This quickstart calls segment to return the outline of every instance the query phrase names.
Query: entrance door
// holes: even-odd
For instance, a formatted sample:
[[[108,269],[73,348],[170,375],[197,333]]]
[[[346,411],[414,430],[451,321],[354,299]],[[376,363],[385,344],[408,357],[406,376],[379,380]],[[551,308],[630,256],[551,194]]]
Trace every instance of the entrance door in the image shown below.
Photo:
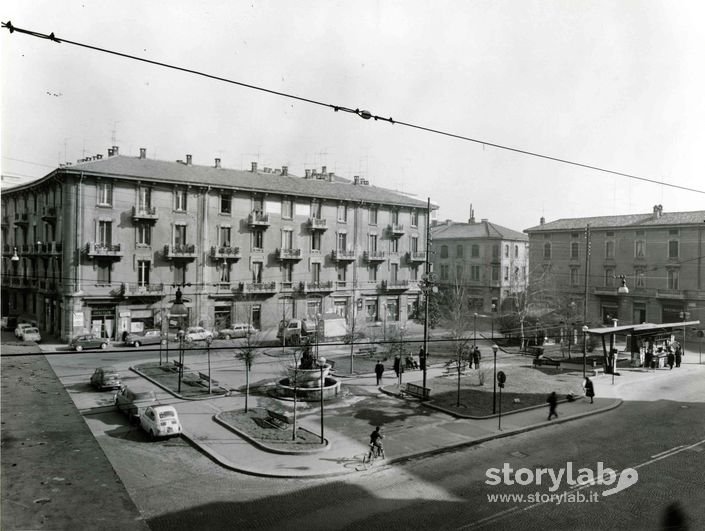
[[[261,331],[261,305],[253,305],[251,312],[251,323],[254,328]]]

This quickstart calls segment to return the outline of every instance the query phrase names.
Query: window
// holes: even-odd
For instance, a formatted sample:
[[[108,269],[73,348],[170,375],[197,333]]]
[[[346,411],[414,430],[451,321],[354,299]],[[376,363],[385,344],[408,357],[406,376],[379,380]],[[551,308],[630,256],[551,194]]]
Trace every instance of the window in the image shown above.
[[[550,242],[546,242],[544,243],[543,252],[543,258],[546,259],[550,259],[551,257],[551,244]]]
[[[176,190],[174,194],[174,210],[179,211],[187,211],[187,195],[186,190]]]
[[[376,300],[366,300],[365,303],[366,322],[373,322],[377,321],[377,304]]]
[[[471,265],[470,270],[470,277],[471,281],[475,281],[476,282],[480,281],[480,266],[478,265]]]
[[[395,238],[391,240],[390,241],[390,251],[393,255],[399,252],[399,239]]]
[[[313,262],[312,264],[311,262],[311,276],[312,282],[316,283],[320,283],[321,264],[317,262]]]
[[[492,248],[492,255],[495,259],[499,258],[500,254],[500,249],[498,244],[494,244]]]
[[[519,256],[519,247],[520,246],[516,245],[514,247],[514,254],[515,258],[518,258]]]
[[[491,272],[492,277],[491,278],[493,282],[498,282],[499,280],[499,267],[497,266],[493,266],[492,269],[492,274]]]
[[[377,252],[378,247],[377,242],[378,244],[378,238],[376,234],[372,234],[370,235],[369,236],[369,250],[372,254],[373,253]]]
[[[262,252],[264,247],[263,241],[264,235],[264,231],[254,231],[252,234],[252,250],[255,251]]]
[[[281,240],[282,249],[294,249],[293,240],[293,231],[285,229],[282,232],[282,242]]]
[[[418,243],[418,237],[416,236],[411,236],[410,241],[410,249],[412,253],[414,253],[418,252],[419,248]],[[462,249],[461,245],[459,247]]]
[[[136,240],[136,244],[139,246],[151,246],[151,226],[147,224],[143,223],[137,225],[136,229],[137,233]]]
[[[414,281],[412,282],[418,281],[418,273],[419,267],[417,266],[412,266],[409,270],[410,277],[410,281]]]
[[[337,266],[337,278],[339,285],[345,285],[347,274],[347,266],[344,264],[342,264]]]
[[[282,199],[281,217],[285,219],[293,219],[293,201],[290,199]]]
[[[340,222],[347,222],[347,205],[345,204],[340,204],[338,205],[337,214],[337,220]]]
[[[112,184],[104,182],[98,182],[97,187],[98,194],[97,201],[98,205],[107,206],[112,205]]]
[[[612,259],[614,258],[614,248],[615,246],[614,241],[609,240],[605,242],[605,258]]]
[[[321,250],[321,232],[317,231],[316,231],[311,234],[311,251],[314,253],[319,254]]]
[[[471,257],[476,258],[478,258],[480,254],[479,251],[479,245],[475,244],[474,243],[471,247]]]
[[[290,288],[293,278],[293,263],[289,262],[282,264],[282,282]]]
[[[640,268],[635,270],[635,287],[638,288],[645,288],[646,286],[645,270]]]
[[[377,225],[378,221],[378,207],[376,206],[370,206],[369,211],[369,224],[373,225]]]
[[[604,272],[604,286],[607,287],[614,287],[615,274],[615,270],[611,268],[607,268]]]
[[[398,299],[390,299],[388,298],[386,302],[387,316],[387,320],[391,321],[395,321],[399,320],[399,304]]]
[[[337,238],[337,248],[339,251],[343,251],[347,249],[347,234],[345,233],[338,233]]]
[[[137,260],[138,285],[140,287],[144,287],[149,285],[150,261],[144,260]]]
[[[457,264],[456,267],[456,280],[461,280],[463,277],[463,266],[459,264]]]
[[[231,247],[231,227],[220,227],[219,234],[219,245],[223,247]]]
[[[509,280],[509,267],[507,266],[505,266],[504,271],[504,280],[507,281]]]
[[[395,225],[398,224],[399,224],[399,211],[397,210],[392,210],[391,213],[391,223]]]
[[[186,225],[174,225],[174,245],[179,246],[186,245]]]
[[[229,284],[231,280],[231,273],[232,263],[225,259],[219,266],[220,270],[220,282],[222,283]]]
[[[456,258],[462,258],[463,256],[463,246],[461,245],[457,245],[456,248]]]
[[[442,264],[440,267],[440,280],[442,280],[447,281],[449,276],[449,266],[446,264]]]
[[[418,211],[414,210],[411,213],[411,226],[416,227],[418,226],[418,222],[419,216]]]
[[[232,196],[228,193],[222,193],[220,196],[220,214],[232,214]]]
[[[378,268],[376,264],[372,264],[368,266],[368,271],[369,281],[374,282],[378,280],[377,275]]]
[[[313,201],[311,205],[311,217],[315,219],[322,219],[322,203],[319,201]]]
[[[139,187],[138,210],[141,211],[145,211],[151,208],[151,189],[147,187]]]
[[[510,248],[508,244],[505,244],[504,249],[504,254],[505,258],[509,258],[510,250]]]
[[[111,245],[112,241],[112,221],[99,221],[98,226],[98,244],[104,246]]]
[[[570,269],[570,285],[574,287],[579,285],[579,269],[574,267]]]
[[[448,258],[448,247],[447,245],[443,245],[441,246],[441,250],[440,257],[443,258]]]
[[[679,290],[679,271],[676,269],[668,269],[667,272],[667,277],[668,289],[675,290]]]
[[[398,278],[399,264],[393,263],[391,264],[390,265],[390,280],[392,284],[396,284],[398,282]]]
[[[98,262],[97,267],[97,285],[102,286],[109,286],[111,283],[111,264],[104,262]]]
[[[668,258],[678,258],[679,254],[679,241],[677,240],[669,240],[668,245]]]
[[[644,258],[645,256],[645,241],[643,240],[636,240],[635,243],[635,252],[634,256],[637,258]]]
[[[253,283],[258,283],[256,284],[262,283],[263,269],[263,262],[259,261],[252,261],[252,279]]]
[[[181,285],[186,283],[186,264],[180,264],[175,262],[173,265],[174,279],[174,283]]]
[[[578,259],[579,257],[579,243],[577,242],[573,242],[571,243],[570,252],[570,258],[573,259]]]

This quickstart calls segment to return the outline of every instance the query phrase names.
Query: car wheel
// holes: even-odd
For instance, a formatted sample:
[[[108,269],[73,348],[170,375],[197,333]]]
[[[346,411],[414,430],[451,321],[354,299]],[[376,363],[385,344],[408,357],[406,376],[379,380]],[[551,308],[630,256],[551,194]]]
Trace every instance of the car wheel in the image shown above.
[[[187,343],[191,343],[193,340],[193,338],[189,336],[187,336],[186,335],[185,340]]]
[[[100,347],[100,348],[104,350],[107,349],[108,346],[107,343],[102,343]]]
[[[141,346],[141,343],[139,341],[135,341],[133,344],[133,346],[137,348]]]
[[[167,340],[163,339],[162,339],[160,343],[162,344],[160,345],[165,345],[167,344]]]
[[[78,353],[79,352],[83,350],[83,347],[80,345],[76,345],[75,349]]]

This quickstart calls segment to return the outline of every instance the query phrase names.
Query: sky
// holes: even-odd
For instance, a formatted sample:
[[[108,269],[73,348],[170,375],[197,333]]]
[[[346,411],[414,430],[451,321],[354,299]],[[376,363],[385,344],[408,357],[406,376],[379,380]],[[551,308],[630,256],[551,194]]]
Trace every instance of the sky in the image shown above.
[[[0,7],[0,19],[21,28],[174,65],[332,105],[369,110],[374,115],[479,140],[471,142],[384,121],[365,120],[353,114],[83,48],[1,30],[0,35],[1,110],[0,135],[3,187],[41,177],[60,164],[119,147],[121,154],[137,156],[143,146],[149,158],[174,161],[192,153],[194,164],[211,165],[217,156],[226,168],[249,169],[252,161],[272,169],[286,165],[295,176],[323,166],[346,178],[358,175],[375,184],[437,203],[439,220],[467,221],[472,204],[475,216],[518,231],[537,225],[542,215],[548,221],[562,218],[650,212],[656,203],[666,211],[705,210],[705,193],[678,189],[534,157],[488,145],[502,145],[705,192],[705,47],[702,22],[705,9],[699,1],[610,0],[372,1],[143,1],[6,0]]]

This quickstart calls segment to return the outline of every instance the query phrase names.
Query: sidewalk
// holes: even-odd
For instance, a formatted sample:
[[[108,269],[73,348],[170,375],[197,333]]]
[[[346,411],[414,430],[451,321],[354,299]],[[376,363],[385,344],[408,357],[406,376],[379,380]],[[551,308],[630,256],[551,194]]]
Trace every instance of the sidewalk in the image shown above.
[[[218,412],[244,408],[244,397],[232,396],[208,400],[182,402],[177,406],[184,428],[183,437],[201,451],[226,468],[251,475],[287,478],[315,478],[337,476],[364,470],[361,459],[368,449],[368,437],[372,429],[371,418],[364,421],[336,414],[336,404],[331,404],[324,409],[324,437],[329,444],[319,452],[307,455],[296,455],[267,452],[258,448],[213,419]],[[376,388],[373,375],[362,375],[344,379],[343,384],[376,395],[374,417],[387,420],[380,423],[383,428],[386,460],[375,466],[394,464],[419,457],[437,454],[472,445],[611,410],[619,406],[622,401],[617,398],[596,398],[594,405],[583,399],[559,404],[557,420],[547,421],[547,407],[543,406],[502,416],[500,430],[498,418],[474,419],[460,419],[421,404],[418,400],[395,397],[397,387]],[[312,404],[305,409],[301,407],[299,425],[320,434],[320,410],[317,404]],[[426,377],[431,378],[441,374],[442,368],[430,367]]]

